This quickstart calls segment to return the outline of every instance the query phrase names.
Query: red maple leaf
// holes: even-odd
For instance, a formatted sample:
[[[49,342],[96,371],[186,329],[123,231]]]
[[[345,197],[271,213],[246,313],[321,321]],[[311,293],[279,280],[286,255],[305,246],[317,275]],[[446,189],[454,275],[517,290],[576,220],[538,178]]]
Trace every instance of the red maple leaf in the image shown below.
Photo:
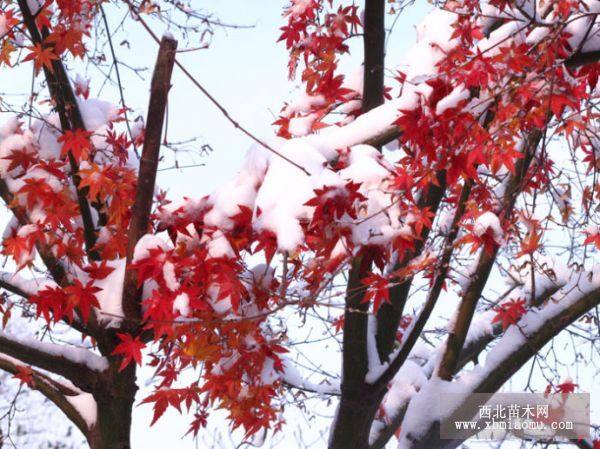
[[[37,43],[33,46],[27,47],[30,52],[22,61],[33,61],[36,74],[44,67],[51,72],[53,71],[52,64],[53,61],[59,59],[54,53],[52,47],[44,47],[41,43]]]
[[[16,379],[19,379],[21,383],[26,385],[32,388],[35,386],[35,382],[33,378],[33,372],[30,367],[18,365],[16,368],[17,372],[12,376]]]
[[[576,389],[578,386],[578,384],[574,384],[572,380],[567,378],[564,382],[556,386],[556,392],[561,393],[565,395],[572,393],[574,393]]]
[[[74,307],[77,307],[84,322],[87,322],[92,308],[95,307],[99,307],[99,304],[95,294],[103,289],[93,286],[93,280],[84,285],[77,279],[75,279],[72,285],[65,287],[64,290],[67,296],[67,304],[65,314],[71,321]]]
[[[382,302],[390,303],[389,292],[389,281],[384,277],[374,273],[372,273],[368,276],[361,280],[362,284],[368,286],[363,299],[362,303],[373,301],[373,311],[376,313]]]
[[[497,313],[491,323],[501,322],[504,330],[508,328],[509,326],[518,322],[521,317],[526,311],[525,304],[525,300],[521,299],[516,300],[512,299],[504,303],[494,309]]]
[[[26,148],[12,150],[10,154],[2,159],[11,160],[9,167],[7,168],[7,172],[11,171],[18,167],[21,167],[25,170],[36,162],[36,158],[35,154],[29,152]]]
[[[88,157],[91,146],[90,138],[93,133],[82,129],[77,129],[73,131],[67,130],[57,140],[63,144],[61,152],[62,157],[66,155],[70,152],[77,161],[80,161]]]
[[[190,427],[186,435],[191,434],[196,437],[200,429],[206,427],[208,415],[206,411],[202,411],[195,414],[194,419],[190,425]]]
[[[105,259],[100,263],[96,262],[92,262],[91,264],[84,268],[84,270],[92,279],[97,280],[105,279],[107,276],[113,272],[115,268],[107,265],[107,261]]]
[[[584,245],[594,244],[597,249],[600,249],[600,228],[590,227],[584,232],[585,232],[587,236],[584,242]]]
[[[520,257],[524,255],[530,255],[534,253],[538,250],[540,246],[540,242],[542,238],[542,234],[537,230],[533,230],[524,238],[521,244],[521,250],[516,257]]]
[[[115,348],[112,353],[112,355],[120,355],[124,357],[118,371],[124,370],[128,366],[130,362],[134,361],[137,365],[141,365],[142,355],[141,350],[147,346],[140,340],[138,336],[134,338],[129,334],[118,333],[117,335],[121,342]]]
[[[264,230],[256,237],[257,245],[252,253],[256,253],[262,250],[264,250],[267,263],[270,263],[277,250],[277,237],[273,232],[268,230]]]

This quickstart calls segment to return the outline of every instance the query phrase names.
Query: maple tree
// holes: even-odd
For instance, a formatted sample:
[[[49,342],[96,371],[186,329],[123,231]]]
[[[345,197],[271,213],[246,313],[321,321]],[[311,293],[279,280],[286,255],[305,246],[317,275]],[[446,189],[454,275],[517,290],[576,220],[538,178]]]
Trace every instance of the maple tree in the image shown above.
[[[236,121],[176,57],[178,42],[170,33],[158,39],[151,20],[166,20],[172,7],[189,20],[209,21],[181,2],[117,1],[158,45],[145,123],[136,128],[122,99],[119,107],[91,97],[89,82],[69,76],[66,62],[91,58],[88,49],[105,2],[98,0],[0,1],[0,67],[4,70],[29,63],[45,83],[47,112],[26,120],[24,112],[5,122],[0,132],[0,194],[10,218],[0,248],[13,271],[0,273],[1,305],[0,368],[53,402],[84,435],[92,449],[128,449],[139,366],[145,363],[155,370],[154,392],[140,401],[154,408],[153,425],[169,408],[190,412],[189,434],[196,437],[208,424],[214,410],[224,410],[229,424],[247,439],[262,432],[285,432],[286,395],[313,393],[337,399],[337,411],[330,427],[330,449],[378,449],[397,436],[401,448],[455,448],[463,441],[439,439],[439,422],[443,417],[428,399],[443,391],[494,393],[524,367],[533,366],[548,345],[565,333],[597,344],[600,272],[594,261],[600,251],[598,100],[600,45],[599,2],[592,0],[451,0],[437,3],[417,30],[417,42],[399,69],[385,57],[386,15],[402,14],[402,1],[367,0],[361,4],[329,0],[293,0],[284,10],[280,36],[273,36],[289,53],[288,74],[304,86],[299,100],[286,103],[274,123],[276,139],[262,140]],[[235,127],[255,143],[236,178],[206,197],[175,199],[155,187],[173,69],[181,71]],[[308,381],[290,354],[306,342],[277,320],[281,316],[310,317],[326,326],[325,338],[339,344],[340,376]],[[340,69],[352,38],[363,41],[364,64],[357,78]],[[558,370],[540,363],[541,373],[551,372],[555,385],[548,389],[569,395],[578,385],[558,378]],[[33,339],[10,331],[15,320],[27,320],[40,330]],[[66,327],[83,343],[74,345],[42,339]],[[598,441],[584,439],[572,442],[583,448],[597,448]]]

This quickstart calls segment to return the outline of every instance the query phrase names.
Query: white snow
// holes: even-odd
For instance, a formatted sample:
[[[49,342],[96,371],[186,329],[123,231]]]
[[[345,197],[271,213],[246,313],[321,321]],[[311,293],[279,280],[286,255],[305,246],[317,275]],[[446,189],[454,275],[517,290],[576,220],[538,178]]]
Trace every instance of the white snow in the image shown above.
[[[492,231],[494,239],[497,243],[501,242],[503,235],[503,231],[498,216],[491,211],[487,211],[477,217],[475,221],[473,230],[475,235],[480,236],[486,233],[488,229]]]
[[[79,413],[83,419],[86,423],[88,428],[90,429],[94,427],[96,423],[97,419],[97,405],[94,399],[92,394],[83,392],[80,394],[75,396],[67,395],[65,396],[67,400]]]
[[[382,406],[387,418],[393,418],[401,408],[406,405],[411,399],[428,381],[428,377],[420,365],[413,360],[408,359],[403,365],[390,383],[388,391],[382,402]]]
[[[185,317],[189,316],[190,312],[190,299],[187,293],[180,293],[175,299],[173,303],[173,313],[179,313],[180,316]]]
[[[4,272],[0,272],[0,280],[12,285],[22,290],[29,295],[35,295],[39,291],[47,287],[55,287],[56,285],[54,282],[48,279],[38,278],[33,278],[29,279],[24,277],[17,273]]]
[[[8,31],[9,30],[7,20],[5,15],[4,14],[0,14],[0,37],[4,37],[5,33],[6,35]]]
[[[284,358],[282,359],[284,369],[281,375],[281,379],[288,384],[301,389],[312,391],[325,396],[330,395],[340,395],[340,379],[330,379],[332,378],[325,379],[318,383],[310,381],[304,378],[292,360],[288,358]]]
[[[44,4],[45,2],[42,0],[27,0],[27,3],[30,10],[31,14],[35,15]]]
[[[379,356],[377,349],[376,342],[377,322],[377,318],[373,315],[369,315],[368,318],[367,337],[366,341],[367,345],[368,371],[366,378],[368,383],[370,379],[370,375],[374,373],[378,373],[382,365]]]
[[[180,284],[177,278],[175,271],[175,266],[172,262],[168,261],[163,264],[163,278],[167,287],[170,291],[175,292],[180,289]]]
[[[446,110],[457,107],[460,102],[469,99],[471,95],[469,91],[462,85],[457,87],[447,96],[439,101],[436,106],[436,114],[440,115],[444,113]]]
[[[34,338],[26,337],[12,335],[0,330],[0,337],[8,339],[20,344],[24,345],[51,355],[61,357],[78,364],[84,364],[89,368],[96,371],[104,371],[109,367],[108,361],[105,357],[99,356],[87,349],[79,347],[74,347],[44,342],[42,342]]]
[[[107,266],[115,269],[105,278],[94,282],[94,286],[103,289],[95,294],[100,306],[101,319],[105,325],[112,326],[118,325],[124,315],[122,304],[123,285],[125,276],[126,266],[126,261],[124,258],[106,262]]]
[[[160,237],[152,234],[145,234],[138,242],[135,248],[133,258],[133,262],[137,262],[146,259],[150,256],[150,250],[157,249],[161,249],[165,251],[171,250],[168,243]]]

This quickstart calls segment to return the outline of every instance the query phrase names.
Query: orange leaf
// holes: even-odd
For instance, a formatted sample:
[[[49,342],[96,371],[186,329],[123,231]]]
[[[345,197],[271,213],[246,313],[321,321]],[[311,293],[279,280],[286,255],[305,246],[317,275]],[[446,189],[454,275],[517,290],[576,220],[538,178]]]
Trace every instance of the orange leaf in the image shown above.
[[[52,48],[48,47],[44,47],[41,43],[37,43],[31,47],[26,47],[31,51],[22,61],[33,61],[36,74],[44,67],[51,72],[53,72],[52,61],[57,60],[57,56],[53,52]]]

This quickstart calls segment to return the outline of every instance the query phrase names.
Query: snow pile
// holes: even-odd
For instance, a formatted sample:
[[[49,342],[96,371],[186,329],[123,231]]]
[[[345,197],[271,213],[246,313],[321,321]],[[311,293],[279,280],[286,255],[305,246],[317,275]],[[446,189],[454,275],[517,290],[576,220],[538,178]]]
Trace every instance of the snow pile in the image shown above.
[[[79,413],[85,422],[88,428],[90,429],[94,427],[96,423],[97,419],[97,405],[94,399],[92,394],[83,392],[79,394],[74,396],[69,395],[65,396],[67,400]]]
[[[29,295],[36,295],[39,291],[48,287],[52,288],[56,286],[55,282],[44,278],[35,278],[29,279],[22,277],[19,273],[0,272],[0,281],[3,281],[21,290]]]
[[[164,240],[162,238],[152,234],[145,234],[138,242],[135,247],[132,262],[134,263],[149,258],[151,250],[160,249],[164,251],[168,251],[171,249],[171,245]]]
[[[503,235],[504,234],[498,216],[490,211],[488,211],[478,216],[474,223],[473,231],[476,236],[481,237],[487,232],[491,231],[494,239],[499,245],[502,241]]]
[[[89,368],[96,371],[104,371],[109,367],[108,360],[104,357],[94,354],[88,349],[77,347],[71,347],[63,345],[42,342],[34,338],[28,337],[17,337],[0,330],[0,337],[13,341],[18,344],[24,345],[51,355],[62,357],[74,363],[86,365]]]
[[[422,367],[413,360],[408,359],[403,365],[390,383],[388,391],[382,402],[382,408],[388,418],[394,417],[402,407],[406,406],[413,396],[428,382],[428,378]]]
[[[125,276],[126,262],[124,258],[106,262],[108,267],[114,269],[106,278],[94,281],[94,286],[102,289],[95,295],[100,305],[100,319],[105,325],[112,326],[118,326],[124,314],[122,304],[123,285]]]
[[[283,372],[281,375],[281,380],[286,383],[292,386],[300,389],[307,390],[323,395],[340,395],[340,379],[325,379],[318,383],[307,380],[299,371],[295,364],[288,358],[282,358]]]
[[[190,312],[190,301],[189,296],[185,293],[180,293],[175,299],[173,303],[173,313],[179,313],[180,316],[185,317],[189,316]]]
[[[434,376],[413,397],[409,404],[402,424],[401,431],[398,443],[398,448],[407,448],[411,446],[411,442],[416,440],[423,436],[429,429],[432,423],[439,421],[451,415],[461,404],[461,398],[470,392],[469,384],[463,381],[457,380],[449,382]],[[440,400],[442,396],[444,400]]]

